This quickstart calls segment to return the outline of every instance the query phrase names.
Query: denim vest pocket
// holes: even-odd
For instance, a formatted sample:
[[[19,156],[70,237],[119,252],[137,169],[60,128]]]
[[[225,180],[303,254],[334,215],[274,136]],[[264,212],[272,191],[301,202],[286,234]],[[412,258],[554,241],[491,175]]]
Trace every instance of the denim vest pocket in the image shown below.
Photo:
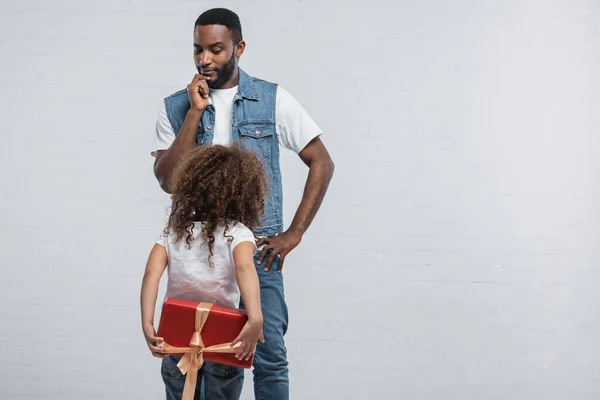
[[[275,126],[271,124],[255,124],[249,123],[238,127],[241,141],[242,147],[253,152],[264,162],[269,162],[271,159],[271,141],[275,132]]]

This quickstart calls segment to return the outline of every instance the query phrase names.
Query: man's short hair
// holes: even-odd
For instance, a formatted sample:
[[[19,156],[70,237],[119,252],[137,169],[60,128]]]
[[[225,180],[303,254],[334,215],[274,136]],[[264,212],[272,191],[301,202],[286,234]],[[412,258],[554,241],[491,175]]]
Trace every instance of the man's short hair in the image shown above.
[[[238,15],[234,12],[224,8],[213,8],[202,13],[197,19],[194,26],[215,25],[223,25],[229,29],[232,33],[232,37],[234,44],[237,44],[243,40],[241,24]]]

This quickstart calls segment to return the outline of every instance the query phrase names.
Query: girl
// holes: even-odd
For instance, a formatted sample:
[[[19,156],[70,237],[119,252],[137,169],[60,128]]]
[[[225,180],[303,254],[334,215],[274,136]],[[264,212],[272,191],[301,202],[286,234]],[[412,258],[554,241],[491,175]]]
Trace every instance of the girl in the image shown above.
[[[258,225],[264,206],[264,196],[266,192],[266,177],[257,158],[251,153],[236,147],[212,146],[200,146],[193,149],[180,164],[173,175],[173,208],[166,227],[152,249],[146,267],[141,290],[141,309],[143,330],[149,349],[154,356],[163,358],[161,372],[166,387],[167,399],[181,399],[185,378],[176,366],[180,357],[174,355],[164,356],[161,346],[162,338],[156,336],[153,321],[160,278],[168,265],[167,296],[217,304],[237,308],[240,303],[240,293],[249,319],[234,343],[241,342],[236,356],[240,360],[251,356],[258,340],[262,340],[262,318],[259,283],[253,260],[256,249],[255,236],[251,230]],[[206,362],[198,374],[195,398],[199,398],[201,382],[204,378],[205,394],[207,399],[239,399],[243,383],[243,370],[235,367]]]

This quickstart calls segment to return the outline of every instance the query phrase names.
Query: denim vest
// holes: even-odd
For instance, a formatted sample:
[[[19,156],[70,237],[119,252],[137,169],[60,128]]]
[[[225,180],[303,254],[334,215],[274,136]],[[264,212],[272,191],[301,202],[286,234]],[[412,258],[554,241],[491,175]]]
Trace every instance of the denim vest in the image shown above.
[[[277,85],[250,76],[239,67],[239,79],[238,90],[233,99],[232,112],[232,126],[231,133],[233,142],[241,142],[242,147],[255,153],[265,168],[268,178],[269,191],[265,201],[265,209],[259,227],[254,230],[258,236],[271,236],[283,231],[283,202],[278,139],[276,133],[276,101]],[[174,132],[179,133],[190,107],[187,89],[183,89],[165,98],[166,111]],[[212,145],[214,134],[215,109],[213,105],[209,104],[203,113],[199,126],[196,139],[196,145]]]

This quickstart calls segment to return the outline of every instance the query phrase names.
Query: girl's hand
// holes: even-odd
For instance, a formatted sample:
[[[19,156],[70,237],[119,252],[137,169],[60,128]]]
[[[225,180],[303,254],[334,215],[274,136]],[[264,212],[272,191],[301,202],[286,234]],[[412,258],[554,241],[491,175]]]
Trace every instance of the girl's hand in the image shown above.
[[[164,339],[156,336],[156,333],[153,324],[144,324],[143,329],[144,335],[149,349],[154,357],[161,358],[167,357],[163,352],[162,344],[164,341]]]
[[[249,321],[244,326],[237,338],[231,343],[231,347],[235,346],[237,343],[241,343],[235,356],[239,360],[249,360],[255,350],[257,341],[264,343],[264,337],[262,331],[262,320],[258,321]]]

